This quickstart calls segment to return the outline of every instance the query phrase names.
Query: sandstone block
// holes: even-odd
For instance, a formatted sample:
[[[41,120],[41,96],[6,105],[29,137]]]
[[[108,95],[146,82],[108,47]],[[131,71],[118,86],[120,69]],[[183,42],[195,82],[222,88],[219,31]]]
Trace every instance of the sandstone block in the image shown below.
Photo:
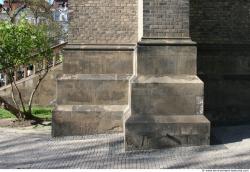
[[[197,66],[196,63],[197,51],[196,46],[192,45],[179,45],[175,44],[177,45],[168,45],[154,46],[146,45],[148,46],[143,45],[138,47],[138,58],[137,56],[138,62],[138,75],[169,75],[174,74],[178,75],[182,74],[191,75],[196,75]]]
[[[60,105],[90,105],[123,105],[128,104],[128,84],[130,76],[128,75],[64,75],[58,79],[57,88],[57,103]]]
[[[155,149],[167,148],[185,146],[209,145],[210,133],[210,122],[202,115],[180,116],[144,116],[138,115],[140,116],[132,116],[127,120],[126,125],[126,140],[125,144],[126,146],[126,150]]]
[[[195,76],[185,75],[178,76],[177,74],[173,76],[164,76],[160,77],[146,76],[140,76],[132,81],[131,92],[131,103],[132,115],[195,115],[193,114],[202,115],[203,113],[203,91],[204,87],[202,82],[199,78]]]
[[[61,105],[56,108],[53,113],[52,124],[52,134],[54,137],[59,136],[72,136],[79,135],[77,136],[86,135],[96,134],[117,133],[123,131],[123,115],[127,106],[118,106],[114,105],[110,106],[86,106],[80,105],[76,106],[72,105]]]
[[[93,51],[95,50],[83,50],[79,51],[71,50],[72,51],[68,50],[64,52],[64,56],[65,56],[63,64],[63,70],[64,74],[118,74],[122,75],[129,74],[133,75],[133,65],[134,51],[132,50],[123,51],[99,50]]]

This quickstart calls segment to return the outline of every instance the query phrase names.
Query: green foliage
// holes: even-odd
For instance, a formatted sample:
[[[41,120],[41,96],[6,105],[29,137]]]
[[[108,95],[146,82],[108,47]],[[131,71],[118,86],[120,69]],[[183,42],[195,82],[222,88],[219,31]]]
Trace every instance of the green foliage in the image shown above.
[[[35,62],[41,62],[43,59],[48,60],[52,58],[52,54],[51,45],[50,46],[51,41],[48,35],[48,30],[46,25],[41,24],[37,25],[30,23],[23,18],[21,20],[14,24],[8,21],[0,21],[0,66],[4,69],[13,70],[22,65],[26,66]]]
[[[15,118],[15,116],[8,111],[4,109],[1,109],[0,107],[0,119],[4,119]]]
[[[33,107],[32,110],[32,114],[37,117],[44,119],[50,120],[52,117],[52,108],[38,107]]]
[[[32,114],[37,117],[44,119],[50,120],[52,117],[52,108],[38,107],[33,107],[32,110]],[[0,119],[9,119],[14,118],[12,119],[16,118],[15,116],[6,110],[0,108]]]

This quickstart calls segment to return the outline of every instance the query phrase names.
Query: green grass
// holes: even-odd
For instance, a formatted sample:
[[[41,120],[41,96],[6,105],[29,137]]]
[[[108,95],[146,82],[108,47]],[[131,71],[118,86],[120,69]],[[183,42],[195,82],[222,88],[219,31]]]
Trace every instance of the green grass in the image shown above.
[[[44,119],[51,120],[52,116],[52,108],[46,107],[33,107],[32,110],[32,114],[36,116]],[[12,119],[17,118],[9,112],[1,108],[0,109],[0,119],[9,119],[14,118]]]
[[[0,109],[0,119],[4,119],[15,118],[11,113],[1,108]]]

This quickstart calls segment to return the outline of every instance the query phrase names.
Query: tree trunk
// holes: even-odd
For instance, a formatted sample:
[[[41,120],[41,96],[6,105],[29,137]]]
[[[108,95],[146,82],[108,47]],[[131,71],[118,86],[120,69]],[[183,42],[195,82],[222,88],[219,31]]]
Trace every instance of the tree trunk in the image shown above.
[[[25,112],[25,118],[23,119],[28,120],[34,120],[36,124],[40,124],[39,123],[41,124],[44,120],[40,118],[33,115],[31,111],[31,113],[29,112]]]
[[[17,119],[21,120],[22,118],[20,117],[24,116],[24,113],[12,105],[6,101],[1,97],[0,98],[0,102],[4,109],[10,112],[15,116],[17,117]]]
[[[29,102],[28,105],[28,113],[32,114],[31,113],[32,107],[34,96],[41,83],[48,73],[48,69],[49,71],[48,67],[47,67],[44,72],[45,73],[41,72],[39,75],[39,78],[37,83],[30,96]]]
[[[16,83],[16,81],[13,81],[15,87],[18,93],[18,96],[20,100],[22,108],[24,113],[26,113],[26,111],[23,99],[22,94],[18,87]]]

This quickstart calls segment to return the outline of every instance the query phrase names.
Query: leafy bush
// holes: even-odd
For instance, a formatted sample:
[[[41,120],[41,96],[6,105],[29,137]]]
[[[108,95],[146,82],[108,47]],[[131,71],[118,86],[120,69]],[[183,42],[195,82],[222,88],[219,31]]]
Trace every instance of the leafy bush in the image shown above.
[[[32,105],[34,96],[41,82],[47,74],[49,69],[48,66],[48,62],[43,72],[40,72],[38,76],[39,78],[35,88],[33,89],[29,99],[28,108],[26,108],[23,102],[23,98],[14,77],[14,72],[21,66],[26,67],[31,64],[38,63],[44,61],[50,61],[52,57],[51,40],[48,34],[49,32],[47,26],[44,24],[39,24],[37,25],[30,23],[26,19],[22,18],[17,22],[15,23],[8,21],[0,21],[0,65],[1,69],[8,77],[10,81],[12,88],[12,94],[15,94],[14,87],[16,90],[21,103],[18,105],[14,95],[12,97],[15,106],[13,106],[6,101],[0,96],[0,103],[5,105],[3,107],[9,111],[19,119],[37,119],[32,114]]]

